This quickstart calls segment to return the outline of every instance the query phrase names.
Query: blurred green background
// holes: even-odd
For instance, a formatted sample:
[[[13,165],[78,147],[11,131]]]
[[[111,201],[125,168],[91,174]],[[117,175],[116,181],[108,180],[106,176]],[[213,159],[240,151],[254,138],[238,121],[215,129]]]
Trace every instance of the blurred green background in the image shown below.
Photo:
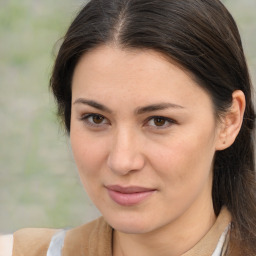
[[[48,83],[54,58],[58,49],[58,40],[63,36],[66,29],[77,12],[86,1],[76,0],[0,0],[0,125],[0,232],[10,232],[23,227],[68,227],[78,225],[97,217],[99,214],[85,194],[81,185],[72,156],[68,139],[60,126],[56,117],[56,110],[53,99],[48,90]],[[254,84],[256,79],[256,0],[227,0],[223,1],[235,18],[240,29]]]

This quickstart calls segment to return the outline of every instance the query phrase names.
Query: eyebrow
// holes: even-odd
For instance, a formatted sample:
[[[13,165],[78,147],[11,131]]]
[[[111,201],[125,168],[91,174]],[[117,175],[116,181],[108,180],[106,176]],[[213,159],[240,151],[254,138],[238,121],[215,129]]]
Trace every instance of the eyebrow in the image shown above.
[[[88,105],[92,107],[108,113],[112,113],[112,111],[107,107],[97,102],[92,100],[88,100],[83,98],[79,98],[75,100],[73,104],[83,104]]]
[[[184,109],[184,107],[176,104],[170,103],[157,103],[159,104],[154,104],[142,107],[139,107],[135,109],[135,114],[139,115],[142,114],[149,112],[155,112],[153,111],[163,110],[171,108],[178,109]],[[73,104],[83,104],[88,105],[92,107],[108,113],[112,113],[112,110],[102,104],[99,103],[93,100],[90,100],[82,98],[79,98],[75,100]]]
[[[143,107],[141,107],[137,108],[135,112],[138,114],[143,114],[149,112],[157,111],[159,110],[163,110],[171,108],[178,109],[184,109],[184,107],[176,104],[170,103],[161,103],[157,104],[154,104]]]

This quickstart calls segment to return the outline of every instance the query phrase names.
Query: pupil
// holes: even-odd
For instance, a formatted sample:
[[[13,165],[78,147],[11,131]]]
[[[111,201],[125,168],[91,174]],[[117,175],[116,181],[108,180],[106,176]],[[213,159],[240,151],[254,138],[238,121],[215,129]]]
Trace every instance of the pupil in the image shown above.
[[[155,125],[158,126],[163,126],[165,124],[165,120],[161,118],[155,118],[154,121]]]
[[[93,118],[93,122],[97,124],[99,124],[103,121],[103,117],[101,116],[94,116]]]

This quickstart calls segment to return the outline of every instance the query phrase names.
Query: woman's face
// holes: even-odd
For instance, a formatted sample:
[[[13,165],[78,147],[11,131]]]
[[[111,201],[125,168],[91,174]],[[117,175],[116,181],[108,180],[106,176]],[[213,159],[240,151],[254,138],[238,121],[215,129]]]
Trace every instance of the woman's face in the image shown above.
[[[160,54],[151,50],[123,50],[109,46],[101,46],[84,55],[75,69],[72,84],[72,106],[70,138],[74,156],[82,182],[91,199],[109,224],[117,230],[128,233],[146,233],[162,227],[179,223],[187,223],[195,218],[198,214],[206,209],[212,209],[211,191],[213,158],[219,141],[218,136],[219,129],[216,123],[212,103],[209,95],[193,81],[190,76],[176,65],[169,62]]]

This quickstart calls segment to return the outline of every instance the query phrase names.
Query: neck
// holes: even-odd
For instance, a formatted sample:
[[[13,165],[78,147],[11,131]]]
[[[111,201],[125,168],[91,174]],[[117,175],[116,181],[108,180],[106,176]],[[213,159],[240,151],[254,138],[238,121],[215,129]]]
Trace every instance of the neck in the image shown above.
[[[196,215],[193,208],[191,209],[172,223],[151,232],[143,234],[128,234],[116,231],[114,231],[113,244],[113,256],[132,256],[136,255],[145,256],[179,256],[193,248],[198,241],[208,232],[215,222],[216,218],[212,205],[210,205],[201,209],[196,209]]]

